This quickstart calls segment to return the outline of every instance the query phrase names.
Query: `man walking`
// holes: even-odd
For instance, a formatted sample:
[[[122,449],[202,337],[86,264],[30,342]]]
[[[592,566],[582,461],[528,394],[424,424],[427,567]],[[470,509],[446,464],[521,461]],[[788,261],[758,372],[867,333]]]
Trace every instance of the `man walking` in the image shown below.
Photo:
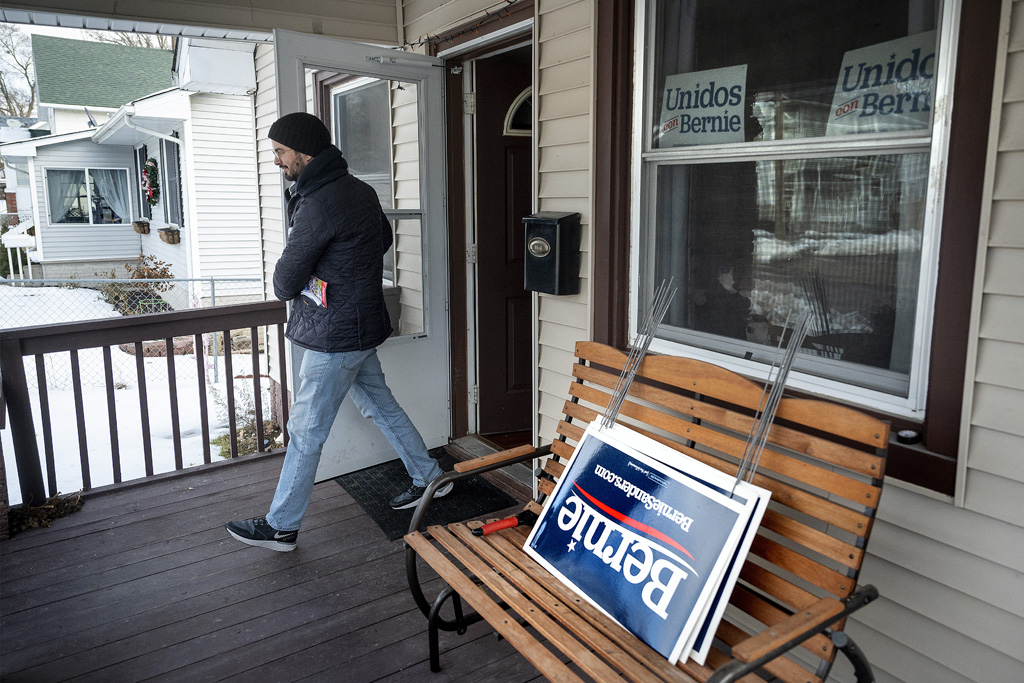
[[[397,452],[413,480],[413,486],[390,502],[394,510],[415,507],[431,480],[442,473],[419,434],[386,385],[376,349],[392,332],[382,290],[383,257],[393,240],[391,227],[382,211],[375,190],[349,173],[341,151],[331,143],[329,131],[317,117],[302,112],[282,116],[269,130],[275,161],[287,180],[296,182],[286,194],[290,228],[288,241],[275,268],[273,281],[276,297],[293,302],[285,336],[303,349],[299,383],[288,424],[290,439],[275,495],[266,517],[226,523],[227,532],[244,543],[282,551],[293,550],[310,498],[322,449],[345,395],[349,395],[364,417],[371,417]],[[435,497],[446,495],[452,488],[451,482],[436,492]]]

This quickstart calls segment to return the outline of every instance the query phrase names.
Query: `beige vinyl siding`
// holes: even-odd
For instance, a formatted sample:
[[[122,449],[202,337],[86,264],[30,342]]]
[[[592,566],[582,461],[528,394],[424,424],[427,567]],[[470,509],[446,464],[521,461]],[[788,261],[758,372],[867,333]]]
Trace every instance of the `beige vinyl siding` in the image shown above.
[[[470,19],[482,16],[486,10],[494,8],[496,3],[492,0],[405,0],[402,3],[402,15],[404,22],[404,41],[414,43],[428,35],[440,34],[451,28],[467,23]]]
[[[139,255],[140,240],[129,221],[116,225],[49,224],[48,206],[46,200],[45,168],[62,169],[113,168],[126,170],[127,174],[133,217],[139,213],[135,182],[133,151],[129,146],[100,146],[86,139],[39,147],[34,160],[37,216],[44,259],[48,262],[120,259],[132,260]]]
[[[256,146],[252,98],[248,96],[197,94],[192,97],[188,139],[192,149],[189,184],[195,222],[193,233],[197,235],[198,263],[193,266],[193,277],[236,278],[255,279],[254,284],[232,283],[221,289],[220,296],[241,295],[247,300],[262,299],[262,252],[256,160]],[[204,286],[204,297],[209,295],[208,286]]]
[[[249,30],[269,32],[275,28],[384,44],[395,44],[397,40],[395,0],[310,0],[299,3],[284,3],[277,0],[253,0],[242,2],[235,0],[139,0],[115,3],[108,0],[62,0],[44,3],[28,0],[5,0],[1,5],[8,14],[16,14],[18,10],[38,12],[63,10],[74,15],[128,20],[139,23],[142,31],[158,31],[165,24],[227,29],[225,37],[236,37],[235,32]],[[207,31],[206,35],[217,36],[217,31]]]
[[[409,84],[402,85],[395,81],[391,86],[391,111],[392,169],[394,208],[399,209],[420,209],[420,149],[417,88]],[[396,284],[401,288],[400,295],[401,310],[398,334],[418,334],[424,331],[422,228],[420,220],[400,220],[395,222],[395,266]]]
[[[536,210],[580,212],[582,225],[581,257],[581,293],[574,296],[537,295],[537,432],[541,444],[555,439],[555,428],[563,407],[566,388],[569,384],[575,342],[591,338],[590,257],[593,176],[591,170],[594,152],[592,142],[594,38],[594,4],[589,0],[538,0],[535,6],[535,92]]]
[[[960,498],[966,509],[987,509],[994,516],[1024,527],[1024,511],[986,498],[996,493],[1024,498],[1024,276],[1024,150],[1024,2],[1004,1],[1007,34],[1004,61],[1000,59],[993,105],[985,202],[979,243],[963,424],[963,441],[966,452],[961,465]]]
[[[1024,122],[1021,105],[1024,95],[1024,2],[1004,0],[1004,28],[1010,31],[1009,40],[999,46],[1006,58],[998,61],[988,155],[985,203],[982,214],[965,393],[957,505],[890,484],[884,492],[861,580],[877,586],[883,598],[853,617],[847,631],[869,655],[880,681],[1024,681],[1024,512],[1019,501],[1024,500],[1024,290],[1021,275],[1024,259]],[[848,671],[840,680],[853,680]]]

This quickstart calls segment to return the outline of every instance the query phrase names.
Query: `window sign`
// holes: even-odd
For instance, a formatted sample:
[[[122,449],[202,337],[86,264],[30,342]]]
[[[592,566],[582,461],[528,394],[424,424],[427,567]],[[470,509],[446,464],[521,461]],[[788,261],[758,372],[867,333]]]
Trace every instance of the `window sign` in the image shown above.
[[[933,0],[868,0],[858,3],[740,0],[720,4],[695,0],[648,0],[639,4],[647,48],[637,53],[641,86],[635,93],[644,132],[636,136],[636,160],[641,171],[636,199],[632,311],[644,310],[656,283],[673,276],[681,286],[652,347],[660,352],[690,354],[754,375],[763,372],[790,320],[807,308],[814,313],[812,330],[796,362],[795,383],[854,402],[917,417],[924,398],[938,223],[929,210],[944,160],[932,156],[933,137],[946,135],[936,123],[935,104],[952,91],[941,40],[956,8]]]
[[[838,77],[826,134],[831,136],[855,133],[875,133],[926,128],[930,123],[933,104],[936,60],[935,30],[922,33],[846,52]]]
[[[730,67],[666,76],[663,103],[658,135],[658,146],[663,148],[690,145],[744,142],[743,113],[745,109],[746,65]]]

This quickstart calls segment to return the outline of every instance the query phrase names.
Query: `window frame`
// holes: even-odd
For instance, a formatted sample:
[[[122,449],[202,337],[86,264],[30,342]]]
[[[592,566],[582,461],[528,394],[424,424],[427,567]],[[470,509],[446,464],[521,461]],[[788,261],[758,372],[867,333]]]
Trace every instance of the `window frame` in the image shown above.
[[[161,164],[162,200],[165,222],[169,225],[174,225],[179,228],[183,228],[183,199],[181,187],[181,182],[179,144],[162,138],[160,142]],[[173,153],[173,174],[171,164],[167,162]]]
[[[936,67],[935,104],[932,124],[926,134],[884,133],[755,142],[732,143],[658,149],[652,147],[647,124],[653,102],[653,83],[647,83],[653,71],[654,50],[636,50],[633,102],[633,163],[638,172],[632,174],[630,227],[631,253],[630,259],[629,338],[636,336],[639,309],[655,283],[646,281],[654,243],[647,236],[652,228],[644,227],[645,216],[651,215],[657,200],[655,175],[659,166],[666,164],[718,163],[929,151],[929,177],[944,168],[948,156],[952,107],[942,105],[952,100],[960,17],[960,0],[944,0],[936,16],[939,53]],[[833,398],[865,408],[914,421],[924,421],[927,398],[941,235],[943,228],[945,183],[930,183],[926,203],[917,306],[915,313],[913,355],[906,398],[817,376],[794,369],[788,384],[795,389]],[[769,364],[657,338],[651,343],[651,351],[707,360],[758,380],[766,379],[770,370]],[[634,39],[638,45],[646,45],[653,1],[637,0]]]
[[[343,115],[338,106],[338,96],[383,84],[387,86],[390,116],[391,103],[390,82],[377,78],[346,74],[333,74],[325,78],[318,77],[319,110],[321,120],[330,121],[330,130],[333,142],[341,149],[340,131]],[[383,286],[390,288],[397,287],[398,255],[397,250],[398,238],[397,223],[402,219],[401,212],[393,208],[389,209],[381,204],[392,232],[392,243],[384,256]],[[394,203],[394,160],[389,164],[388,183],[391,188],[392,199]],[[389,124],[388,148],[394,154],[393,125]]]
[[[51,226],[87,226],[94,227],[117,226],[130,226],[133,221],[132,216],[121,217],[122,223],[93,223],[92,218],[92,210],[88,212],[88,222],[79,222],[75,223],[69,222],[51,223],[49,184],[47,180],[47,175],[51,170],[60,171],[82,171],[85,175],[86,181],[87,201],[91,206],[92,200],[92,191],[89,171],[96,170],[121,171],[125,174],[126,187],[130,196],[131,168],[116,166],[92,166],[80,167],[60,165],[42,166],[42,179],[46,225]]]
[[[139,207],[140,217],[146,220],[152,220],[152,206],[148,204],[145,200],[142,189],[142,171],[148,156],[147,146],[144,144],[133,149],[133,154],[135,165],[135,197]]]

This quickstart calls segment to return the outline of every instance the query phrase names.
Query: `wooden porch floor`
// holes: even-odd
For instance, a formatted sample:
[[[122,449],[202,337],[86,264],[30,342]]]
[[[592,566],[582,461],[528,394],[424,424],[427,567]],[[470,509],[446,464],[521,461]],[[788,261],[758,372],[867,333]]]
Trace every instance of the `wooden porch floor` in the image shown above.
[[[330,481],[317,486],[295,552],[281,553],[246,546],[230,538],[223,528],[224,521],[262,515],[272,496],[282,457],[275,454],[219,464],[91,495],[80,512],[56,521],[51,528],[26,531],[0,545],[0,676],[6,683],[73,681],[346,681],[542,681],[534,668],[481,622],[465,636],[441,633],[443,671],[435,675],[428,672],[426,623],[407,591],[402,541],[390,542],[340,485]]]

